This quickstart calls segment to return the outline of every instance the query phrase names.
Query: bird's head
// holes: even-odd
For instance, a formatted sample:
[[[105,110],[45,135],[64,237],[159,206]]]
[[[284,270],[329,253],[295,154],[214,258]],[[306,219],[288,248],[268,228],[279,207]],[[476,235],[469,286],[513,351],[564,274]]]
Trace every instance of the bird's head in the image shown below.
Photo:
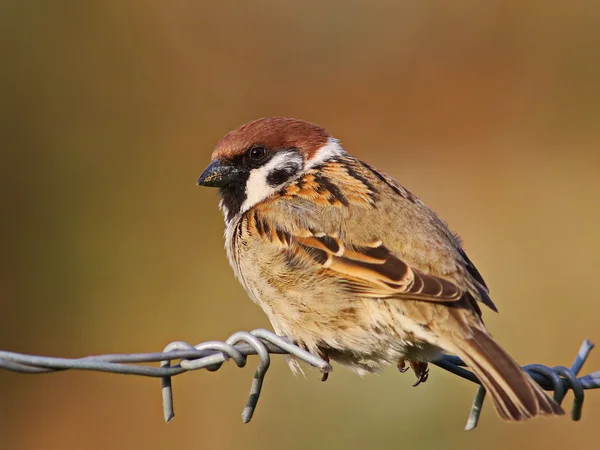
[[[326,130],[314,124],[302,120],[286,118],[263,118],[248,123],[229,133],[218,142],[212,154],[211,162],[198,179],[197,185],[220,188],[222,199],[221,205],[228,219],[249,209],[272,195],[299,177],[309,169],[338,156],[344,152],[336,140],[329,135]]]

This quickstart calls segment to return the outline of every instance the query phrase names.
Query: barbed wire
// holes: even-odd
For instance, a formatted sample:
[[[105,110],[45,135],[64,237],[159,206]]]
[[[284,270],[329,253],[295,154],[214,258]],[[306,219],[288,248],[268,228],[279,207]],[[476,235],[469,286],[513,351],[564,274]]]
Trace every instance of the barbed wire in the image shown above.
[[[186,342],[176,341],[168,344],[162,352],[133,354],[112,354],[70,359],[29,355],[0,350],[0,369],[23,373],[37,374],[67,370],[86,370],[161,378],[164,421],[170,422],[174,416],[172,377],[188,371],[203,369],[217,371],[225,361],[232,360],[239,367],[245,367],[249,355],[258,355],[260,360],[254,375],[249,396],[242,414],[243,423],[251,420],[257,405],[266,373],[270,365],[270,354],[291,355],[327,374],[333,370],[329,362],[298,347],[285,338],[264,329],[257,329],[250,332],[238,331],[224,341],[213,341],[203,342],[194,346]],[[600,371],[577,377],[594,345],[591,341],[584,340],[571,367],[557,366],[552,368],[541,364],[530,364],[522,368],[544,389],[555,393],[553,399],[561,405],[568,390],[572,390],[574,394],[571,418],[576,421],[581,418],[585,390],[600,388]],[[470,430],[477,427],[486,392],[474,373],[464,368],[466,364],[456,356],[445,355],[433,364],[453,374],[479,385],[471,409],[465,429]],[[160,361],[160,367],[141,365]],[[180,361],[173,366],[172,361]]]

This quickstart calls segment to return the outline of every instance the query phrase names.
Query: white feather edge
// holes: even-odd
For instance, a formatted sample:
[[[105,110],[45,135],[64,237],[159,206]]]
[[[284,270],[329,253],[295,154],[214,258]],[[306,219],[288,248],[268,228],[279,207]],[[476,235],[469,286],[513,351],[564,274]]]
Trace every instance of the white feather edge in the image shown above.
[[[327,160],[332,159],[345,153],[338,140],[332,137],[329,137],[327,144],[321,147],[317,150],[312,158],[306,163],[305,170],[307,170],[318,165]]]

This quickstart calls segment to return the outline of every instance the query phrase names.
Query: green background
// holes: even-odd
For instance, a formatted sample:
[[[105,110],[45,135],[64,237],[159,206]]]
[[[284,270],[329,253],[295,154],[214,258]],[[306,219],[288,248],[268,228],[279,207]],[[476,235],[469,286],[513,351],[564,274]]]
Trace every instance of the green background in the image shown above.
[[[468,1],[325,2],[148,0],[38,1],[0,1],[0,238],[0,349],[56,356],[158,351],[171,340],[200,341],[225,338],[236,330],[270,326],[234,279],[225,257],[217,192],[194,186],[217,140],[229,130],[259,116],[295,116],[324,125],[349,151],[393,175],[430,205],[464,238],[468,252],[488,281],[501,314],[486,311],[486,320],[495,337],[522,363],[570,364],[583,338],[600,340],[598,279],[600,275],[600,57],[600,8],[598,2]],[[11,450],[175,448],[206,449],[430,449],[598,448],[600,392],[589,392],[580,424],[564,418],[510,426],[501,422],[487,403],[478,430],[462,432],[475,386],[434,368],[427,383],[413,390],[413,375],[400,375],[392,367],[379,376],[360,378],[337,366],[327,383],[320,383],[316,371],[294,378],[281,358],[275,356],[254,421],[243,426],[240,417],[257,359],[241,370],[230,363],[217,373],[195,372],[174,378],[176,417],[170,425],[162,422],[159,380],[84,372],[66,372],[38,377],[0,372],[0,448]],[[585,370],[600,370],[600,353],[592,355]]]

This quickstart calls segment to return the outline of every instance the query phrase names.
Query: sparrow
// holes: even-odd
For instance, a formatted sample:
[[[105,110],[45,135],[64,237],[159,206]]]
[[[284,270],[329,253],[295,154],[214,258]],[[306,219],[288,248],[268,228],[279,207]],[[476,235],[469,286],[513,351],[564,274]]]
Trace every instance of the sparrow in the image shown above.
[[[482,320],[481,304],[497,311],[484,280],[463,249],[461,241],[431,209],[393,178],[348,153],[324,128],[302,120],[286,118],[263,118],[248,123],[225,135],[216,145],[210,162],[197,181],[198,185],[219,188],[225,223],[225,248],[233,271],[251,299],[263,309],[277,334],[285,336],[304,349],[348,367],[361,375],[379,371],[392,363],[405,372],[407,361],[421,382],[428,378],[427,362],[437,360],[444,353],[456,354],[471,368],[492,398],[497,411],[504,420],[519,421],[543,415],[562,415],[563,411],[490,335]]]

